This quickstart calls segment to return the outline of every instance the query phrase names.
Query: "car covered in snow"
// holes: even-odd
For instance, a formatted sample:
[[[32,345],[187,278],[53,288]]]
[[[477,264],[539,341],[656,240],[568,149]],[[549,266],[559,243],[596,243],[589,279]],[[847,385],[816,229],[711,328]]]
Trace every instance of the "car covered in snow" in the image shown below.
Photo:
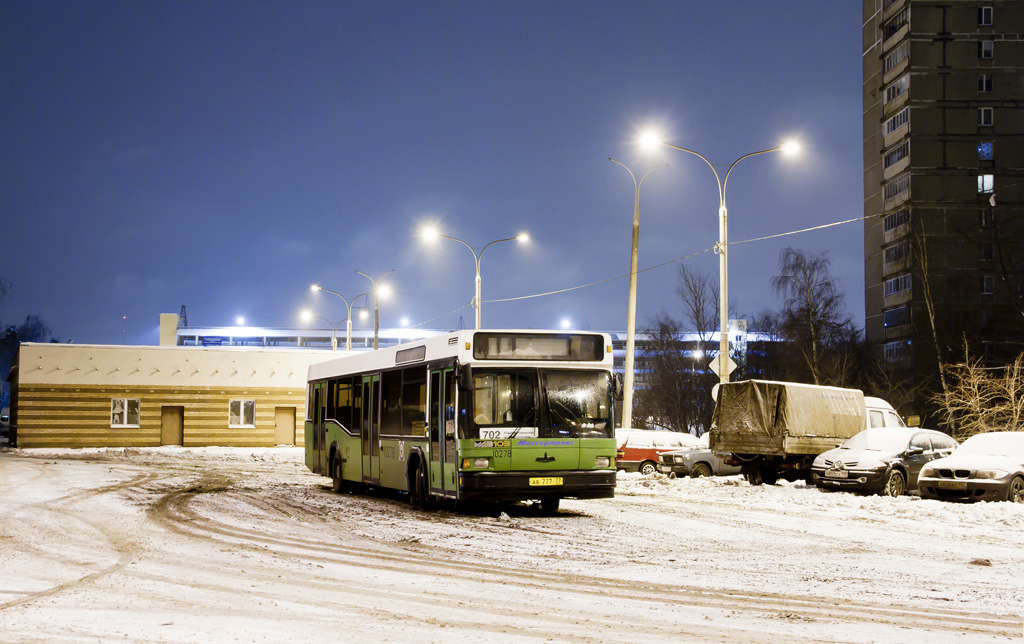
[[[706,476],[729,475],[740,474],[741,467],[730,465],[725,462],[729,455],[715,454],[708,445],[709,435],[706,434],[699,439],[701,447],[689,448],[660,453],[657,467],[658,471],[671,477],[689,476],[696,478]]]
[[[616,468],[626,471],[637,471],[645,475],[653,474],[657,471],[658,455],[663,452],[685,448],[700,447],[699,439],[691,434],[687,433],[668,431],[636,429],[616,430],[616,435],[618,442],[616,461]]]
[[[917,488],[919,474],[927,463],[952,454],[959,444],[943,432],[918,428],[898,427],[875,427],[860,432],[844,442],[841,446],[818,455],[811,465],[812,482],[821,489],[835,489],[866,492],[895,497]]]
[[[1024,430],[977,434],[968,438],[948,457],[931,462],[922,470],[919,484],[920,494],[924,498],[961,501],[1011,501],[1024,504]]]

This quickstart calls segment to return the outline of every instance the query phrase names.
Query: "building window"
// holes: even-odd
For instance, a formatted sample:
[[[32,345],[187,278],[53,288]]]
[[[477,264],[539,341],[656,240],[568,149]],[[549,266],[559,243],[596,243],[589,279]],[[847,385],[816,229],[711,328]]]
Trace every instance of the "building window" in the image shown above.
[[[909,156],[909,141],[903,141],[884,154],[884,168],[888,168],[905,158]]]
[[[901,341],[889,342],[884,345],[884,355],[886,360],[890,362],[903,360],[910,358],[910,354],[911,344],[909,340],[899,340]]]
[[[993,226],[993,212],[988,209],[983,209],[980,214],[980,226],[983,228],[989,228]]]
[[[897,66],[909,56],[909,41],[904,41],[885,57],[884,64],[884,72],[888,72]]]
[[[884,327],[888,328],[909,323],[910,319],[909,305],[905,305],[884,311],[883,315],[884,323]]]
[[[907,273],[885,281],[884,286],[886,297],[897,295],[910,291],[912,286],[912,279],[911,274]]]
[[[883,32],[883,41],[887,40],[896,34],[901,29],[908,24],[908,12],[906,8],[894,16],[889,20],[885,22],[882,28]]]
[[[992,261],[994,258],[994,242],[983,242],[981,245],[981,261]]]
[[[992,126],[994,121],[993,108],[989,107],[980,107],[978,110],[978,126]]]
[[[978,160],[993,160],[993,142],[982,142],[978,144]]]
[[[111,400],[111,420],[110,425],[112,428],[125,427],[131,427],[136,428],[140,426],[140,399],[123,399],[119,398]]]
[[[910,217],[908,209],[901,209],[901,210],[886,215],[884,221],[884,231],[888,232],[909,221]]]
[[[992,295],[994,292],[994,276],[990,275],[985,275],[981,277],[981,295]]]
[[[909,107],[905,107],[886,121],[884,127],[884,132],[885,136],[890,135],[901,127],[909,123],[909,118],[910,114]]]
[[[978,92],[983,93],[992,93],[992,76],[989,74],[980,74],[978,77]]]
[[[910,174],[907,172],[903,172],[885,185],[883,189],[884,199],[890,200],[910,191]]]
[[[978,193],[983,193],[985,194],[994,192],[994,175],[990,174],[978,175]]]
[[[887,264],[902,260],[904,258],[909,254],[909,243],[906,241],[902,241],[889,247],[884,250],[884,260]]]
[[[885,104],[888,104],[900,96],[908,90],[909,86],[909,74],[905,74],[885,88]]]
[[[240,427],[255,427],[255,400],[230,400],[229,405],[229,427],[233,428]]]
[[[993,56],[993,41],[989,40],[978,41],[978,57],[981,59],[991,59]]]
[[[985,6],[983,7],[979,7],[978,12],[978,22],[979,26],[992,26],[993,7],[989,6]]]

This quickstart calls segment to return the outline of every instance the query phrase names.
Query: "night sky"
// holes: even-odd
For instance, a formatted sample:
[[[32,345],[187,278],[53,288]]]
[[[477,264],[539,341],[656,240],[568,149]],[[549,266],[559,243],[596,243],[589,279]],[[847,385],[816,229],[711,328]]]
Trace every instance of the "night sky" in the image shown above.
[[[633,144],[639,128],[656,123],[671,143],[699,151],[719,165],[795,136],[804,144],[801,158],[761,155],[737,165],[727,188],[731,242],[859,217],[863,212],[860,4],[850,2],[734,0],[717,1],[159,2],[0,0],[0,276],[13,284],[0,309],[5,326],[38,313],[59,339],[79,343],[156,344],[159,313],[177,313],[184,303],[193,326],[232,325],[299,326],[303,307],[335,322],[346,316],[340,299],[308,289],[315,282],[349,297],[367,291],[371,283],[354,271],[388,276],[395,295],[381,304],[381,325],[447,329],[473,326],[473,256],[463,245],[445,240],[425,245],[416,232],[427,221],[476,248],[526,230],[531,244],[493,244],[482,256],[484,327],[551,329],[567,317],[575,329],[625,330],[628,279],[511,303],[486,301],[554,291],[622,276],[629,272],[634,186],[627,172],[607,159],[614,156],[638,174],[665,162],[642,183],[640,207],[640,269],[671,262],[639,276],[638,324],[663,311],[679,317],[675,260],[711,248],[718,238],[718,190],[710,169],[696,157],[667,149],[653,157]],[[855,224],[730,247],[730,298],[741,315],[781,306],[768,284],[784,246],[829,253],[850,313],[863,320],[863,225]],[[717,255],[705,252],[683,261],[718,281]]]

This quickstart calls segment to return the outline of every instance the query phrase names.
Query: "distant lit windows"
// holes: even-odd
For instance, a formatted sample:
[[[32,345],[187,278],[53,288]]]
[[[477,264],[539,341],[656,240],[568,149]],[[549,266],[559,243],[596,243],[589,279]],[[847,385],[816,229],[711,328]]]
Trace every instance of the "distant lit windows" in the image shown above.
[[[906,241],[903,241],[888,247],[884,251],[884,261],[887,264],[899,261],[903,259],[909,255],[909,243]]]
[[[993,56],[993,41],[989,40],[982,40],[978,42],[978,59],[991,59]]]
[[[885,104],[890,103],[903,94],[909,89],[909,82],[910,78],[909,74],[905,74],[885,88]]]
[[[910,111],[909,107],[905,107],[898,112],[886,121],[884,127],[884,135],[887,136],[891,134],[900,128],[909,123],[910,117]]]
[[[904,9],[884,23],[882,27],[883,35],[883,41],[888,39],[895,35],[904,27],[908,24],[908,9]]]
[[[911,356],[911,342],[908,340],[902,340],[898,341],[885,343],[884,348],[884,356],[887,361],[892,362],[909,359]]]
[[[978,12],[978,22],[979,26],[991,26],[993,17],[993,8],[990,6],[985,6],[983,7],[979,7]]]
[[[990,295],[994,294],[994,286],[995,280],[993,275],[982,275],[981,278],[981,295]]]
[[[113,428],[138,428],[140,425],[140,409],[141,407],[139,399],[126,399],[119,398],[111,400],[111,419],[110,426]]]
[[[993,108],[989,107],[978,107],[977,120],[979,126],[992,126],[994,117],[993,114]]]
[[[884,162],[884,168],[888,168],[905,158],[909,157],[909,149],[910,145],[909,141],[903,141],[895,146],[885,153],[883,158]]]
[[[896,212],[887,214],[884,219],[884,231],[887,232],[891,231],[903,224],[909,222],[910,216],[908,209],[902,209]]]
[[[982,142],[978,144],[978,160],[993,160],[993,142]]]
[[[884,327],[888,328],[905,324],[910,323],[910,314],[909,305],[904,305],[884,311],[883,315]]]
[[[982,175],[978,175],[978,181],[977,185],[978,189],[978,193],[983,193],[985,194],[994,192],[994,175],[990,174],[984,174]]]
[[[233,428],[250,427],[255,427],[255,400],[229,400],[229,427]]]
[[[888,72],[898,66],[903,61],[907,59],[909,54],[909,41],[904,41],[885,57],[884,62],[884,72]]]
[[[906,273],[885,281],[884,286],[885,296],[888,297],[910,292],[912,287],[912,276],[908,273]]]
[[[983,261],[990,261],[994,260],[994,242],[983,242],[981,245],[980,259]]]
[[[988,74],[980,74],[978,77],[978,92],[983,93],[992,93],[992,75]]]

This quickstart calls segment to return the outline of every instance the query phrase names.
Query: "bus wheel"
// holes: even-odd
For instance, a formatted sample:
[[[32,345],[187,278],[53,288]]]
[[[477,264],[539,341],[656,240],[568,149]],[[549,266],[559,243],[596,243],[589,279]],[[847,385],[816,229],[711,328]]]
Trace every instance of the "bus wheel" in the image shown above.
[[[330,469],[332,481],[332,489],[335,493],[339,493],[345,491],[345,482],[342,476],[341,463],[339,458],[336,454],[332,459]]]
[[[410,504],[415,508],[426,508],[428,494],[426,474],[422,462],[418,462],[416,468],[410,473],[409,488],[409,496]]]
[[[557,514],[560,502],[560,497],[545,497],[540,500],[541,510],[547,514]]]

